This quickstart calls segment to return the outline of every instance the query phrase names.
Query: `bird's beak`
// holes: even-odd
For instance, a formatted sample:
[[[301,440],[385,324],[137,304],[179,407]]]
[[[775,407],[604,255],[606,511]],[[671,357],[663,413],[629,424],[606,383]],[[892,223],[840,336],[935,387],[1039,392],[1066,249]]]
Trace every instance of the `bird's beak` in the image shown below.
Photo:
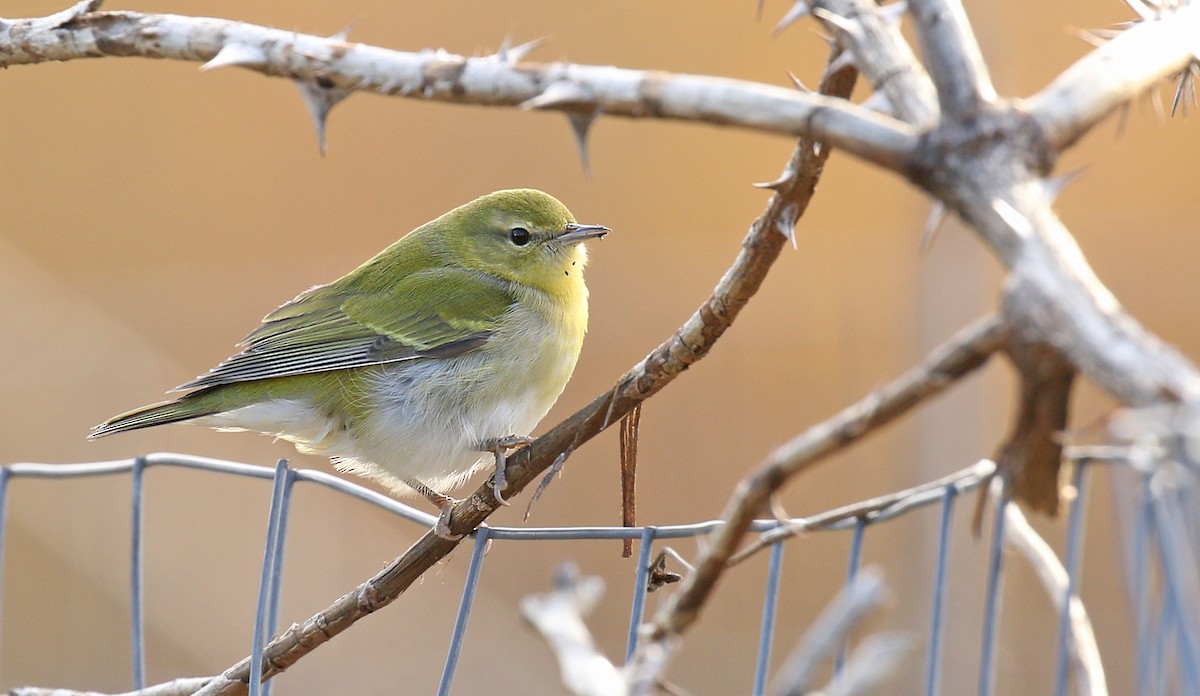
[[[607,234],[610,230],[606,227],[601,225],[590,225],[574,223],[569,223],[565,225],[563,233],[554,238],[553,242],[564,244],[572,244],[584,241],[593,238],[600,238]]]

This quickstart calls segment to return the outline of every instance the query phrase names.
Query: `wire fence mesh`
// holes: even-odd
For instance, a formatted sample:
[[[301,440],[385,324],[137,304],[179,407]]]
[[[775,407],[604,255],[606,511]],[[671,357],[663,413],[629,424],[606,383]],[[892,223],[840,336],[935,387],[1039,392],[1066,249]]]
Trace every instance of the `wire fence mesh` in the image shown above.
[[[1200,694],[1200,641],[1196,614],[1200,604],[1200,571],[1197,567],[1196,542],[1200,529],[1194,472],[1187,467],[1142,467],[1127,515],[1130,600],[1136,623],[1137,694]],[[323,486],[423,527],[433,526],[434,516],[346,480],[320,471],[292,468],[282,459],[272,468],[176,454],[155,454],[128,460],[74,465],[16,464],[0,467],[0,583],[3,578],[5,531],[11,481],[22,478],[51,479],[128,475],[132,483],[129,573],[132,688],[146,688],[146,644],[143,577],[144,497],[147,469],[182,468],[273,481],[251,643],[252,674],[262,670],[263,647],[277,631],[284,554],[295,484]],[[947,693],[942,682],[948,571],[955,506],[961,496],[991,481],[996,465],[987,460],[926,485],[787,522],[762,519],[753,525],[769,555],[751,693],[767,693],[787,532],[848,531],[851,536],[845,578],[848,587],[860,572],[864,540],[872,528],[927,505],[941,508],[929,581],[933,587],[924,643],[924,694]],[[669,540],[706,536],[723,522],[716,520],[684,525],[631,527],[481,527],[471,535],[472,553],[437,693],[451,693],[489,544],[567,540],[634,539],[638,545],[625,655],[627,660],[636,648],[655,561],[653,550]],[[1079,596],[1088,493],[1088,471],[1094,461],[1111,461],[1113,457],[1089,455],[1077,458],[1066,525],[1058,613],[1054,679],[1045,692],[1065,695],[1073,682],[1078,693],[1103,693],[1104,678],[1078,674],[1088,666],[1075,611],[1083,612]],[[986,696],[996,693],[996,660],[1002,604],[1006,536],[1033,533],[1001,492],[990,514],[988,566],[980,639],[977,693]],[[837,652],[834,677],[845,668],[848,642]],[[250,694],[271,694],[273,684],[251,682]],[[1015,515],[1022,527],[1009,530]]]

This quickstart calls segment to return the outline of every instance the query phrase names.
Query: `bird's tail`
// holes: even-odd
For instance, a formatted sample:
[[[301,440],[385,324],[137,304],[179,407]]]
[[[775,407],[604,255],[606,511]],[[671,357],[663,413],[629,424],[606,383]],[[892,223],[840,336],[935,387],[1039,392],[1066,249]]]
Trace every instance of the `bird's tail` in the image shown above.
[[[87,439],[94,439],[117,433],[172,423],[182,422],[214,414],[224,410],[218,399],[207,398],[207,390],[200,390],[173,401],[144,406],[116,416],[92,428]]]

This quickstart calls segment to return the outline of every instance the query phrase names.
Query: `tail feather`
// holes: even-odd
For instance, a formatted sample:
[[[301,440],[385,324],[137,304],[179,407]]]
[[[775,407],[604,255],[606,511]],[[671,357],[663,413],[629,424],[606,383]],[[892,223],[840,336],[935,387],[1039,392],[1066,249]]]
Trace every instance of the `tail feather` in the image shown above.
[[[144,406],[116,416],[92,428],[87,439],[95,439],[117,433],[151,427],[165,424],[182,422],[214,414],[223,410],[218,404],[214,404],[211,399],[203,399],[203,392],[195,392],[176,400]]]

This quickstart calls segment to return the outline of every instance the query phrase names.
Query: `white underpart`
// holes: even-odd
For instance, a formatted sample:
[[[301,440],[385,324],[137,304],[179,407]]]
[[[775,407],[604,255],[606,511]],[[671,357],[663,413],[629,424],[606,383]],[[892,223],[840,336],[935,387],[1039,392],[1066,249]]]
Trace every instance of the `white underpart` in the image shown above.
[[[481,349],[458,358],[421,360],[391,364],[371,376],[371,415],[347,430],[341,419],[327,417],[305,399],[277,399],[199,419],[193,422],[226,430],[254,430],[293,442],[301,452],[335,457],[338,469],[378,480],[399,495],[413,493],[403,479],[416,479],[442,493],[494,461],[493,455],[479,451],[482,442],[491,438],[529,435],[557,399],[573,371],[586,325],[586,316],[563,330],[548,331],[549,321],[565,321],[540,298],[514,311],[510,321]]]

